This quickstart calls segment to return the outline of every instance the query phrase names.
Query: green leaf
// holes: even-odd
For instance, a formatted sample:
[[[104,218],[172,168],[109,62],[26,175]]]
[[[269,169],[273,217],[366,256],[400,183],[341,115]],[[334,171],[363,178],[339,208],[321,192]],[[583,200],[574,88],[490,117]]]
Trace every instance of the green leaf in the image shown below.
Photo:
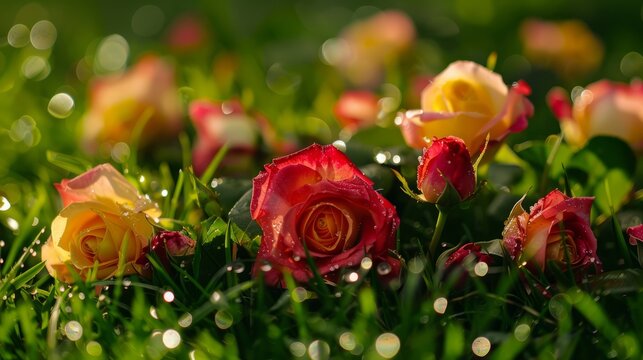
[[[589,284],[591,289],[596,292],[619,294],[633,292],[639,292],[643,287],[643,269],[628,269],[624,270],[618,270],[606,272],[591,279]]]
[[[394,169],[391,169],[397,179],[400,181],[403,192],[412,198],[417,201],[421,201],[426,202],[422,195],[417,194],[413,192],[410,188],[404,176]]]
[[[623,141],[613,137],[602,136],[592,138],[583,149],[579,150],[570,160],[567,166],[569,179],[578,182],[582,187],[583,195],[596,195],[596,205],[603,214],[611,214],[611,206],[616,213],[623,204],[633,185],[636,163],[636,158],[630,147]]]
[[[252,238],[262,234],[260,227],[251,217],[250,206],[252,194],[252,188],[245,193],[233,207],[228,214],[228,218],[241,229]]]
[[[19,289],[31,280],[43,270],[46,262],[42,261],[22,273],[13,279],[11,283],[15,289]]]
[[[219,217],[217,217],[207,228],[206,232],[203,237],[203,244],[207,244],[211,242],[216,238],[225,234],[227,228],[227,224],[224,220]],[[209,222],[211,220],[207,220],[205,223]]]
[[[246,232],[239,228],[236,224],[232,223],[231,226],[231,239],[233,242],[247,250],[250,254],[254,255],[258,252],[260,244],[261,238],[258,234],[253,237],[249,236]]]

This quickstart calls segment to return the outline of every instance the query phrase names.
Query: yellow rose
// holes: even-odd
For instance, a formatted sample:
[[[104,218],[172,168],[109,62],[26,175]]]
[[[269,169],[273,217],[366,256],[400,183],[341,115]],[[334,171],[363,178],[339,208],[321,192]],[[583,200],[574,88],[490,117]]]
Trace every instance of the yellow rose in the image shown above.
[[[104,279],[119,274],[124,275],[143,272],[142,265],[136,263],[144,254],[154,230],[151,222],[161,214],[158,207],[148,199],[140,195],[136,190],[118,171],[108,164],[102,164],[70,180],[65,180],[56,185],[65,206],[52,222],[51,235],[42,249],[42,257],[50,274],[57,279],[67,282],[73,282],[72,272],[76,272],[81,279],[86,279],[91,275],[97,279]]]
[[[111,146],[119,142],[131,143],[132,139],[132,133],[138,122],[144,120],[149,115],[148,119],[140,138],[140,146],[144,147],[160,140],[176,137],[182,126],[182,112],[180,100],[176,90],[173,67],[156,56],[148,55],[140,60],[132,69],[121,75],[112,75],[94,79],[90,88],[89,100],[89,109],[83,119],[83,144],[87,151],[94,153],[103,145]]]
[[[412,110],[400,115],[396,120],[408,145],[419,149],[424,147],[432,137],[442,138],[453,135],[464,140],[471,155],[478,153],[484,144],[487,134],[490,135],[491,145],[502,142],[509,133],[522,131],[527,125],[527,118],[533,114],[533,105],[524,97],[530,93],[529,87],[521,81],[510,89],[504,83],[501,76],[476,63],[465,61],[458,61],[451,64],[441,73],[436,76],[422,91],[421,102],[422,110]]]

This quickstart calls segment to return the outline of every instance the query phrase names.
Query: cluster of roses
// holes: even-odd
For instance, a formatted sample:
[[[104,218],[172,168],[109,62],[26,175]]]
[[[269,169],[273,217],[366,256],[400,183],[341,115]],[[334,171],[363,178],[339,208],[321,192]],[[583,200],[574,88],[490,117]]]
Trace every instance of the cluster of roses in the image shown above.
[[[340,151],[332,146],[312,145],[300,151],[275,159],[254,179],[250,213],[264,230],[254,272],[261,273],[268,285],[283,285],[283,272],[289,272],[297,282],[304,282],[313,277],[310,259],[320,275],[329,282],[335,282],[341,270],[358,265],[367,256],[376,264],[387,264],[388,276],[396,276],[402,266],[394,251],[399,218],[393,205],[373,188],[373,183]],[[422,92],[422,109],[399,114],[398,123],[409,146],[424,149],[417,172],[417,185],[422,194],[418,199],[442,205],[457,192],[456,201],[469,199],[476,190],[476,170],[471,156],[491,157],[496,147],[511,133],[523,130],[534,109],[526,97],[531,90],[521,81],[509,89],[498,74],[471,62],[455,62],[433,80]],[[42,255],[48,270],[56,278],[69,282],[79,279],[101,278],[134,273],[145,274],[149,269],[145,254],[153,250],[166,265],[169,256],[188,255],[194,251],[195,241],[178,232],[155,231],[155,224],[160,214],[158,206],[142,195],[111,165],[101,165],[71,180],[63,180],[57,187],[65,207],[52,223],[51,236],[43,248]],[[571,198],[554,189],[526,212],[518,202],[508,218],[503,234],[504,247],[511,258],[531,269],[543,271],[549,262],[584,270],[591,267],[600,272],[596,239],[590,227],[591,198]],[[563,119],[563,129],[570,133],[569,140],[579,143],[597,133],[606,133],[626,138],[635,149],[640,149],[642,133],[630,129],[641,124],[640,102],[636,113],[628,100],[641,95],[640,87],[611,86],[601,82],[594,93],[575,103],[574,112],[555,92],[551,94],[553,108]],[[453,252],[446,261],[446,266],[456,266],[472,256],[478,261],[491,261],[477,244],[470,243]],[[206,103],[195,103],[192,108],[196,118],[221,110]],[[641,239],[641,226],[627,230],[634,239]],[[608,109],[610,116],[620,116],[619,127],[606,120]],[[235,105],[222,108],[225,114],[241,111]],[[270,272],[260,272],[256,269],[267,262],[272,266]],[[213,129],[218,127],[204,120],[200,126]],[[213,149],[201,149],[198,142],[194,153]],[[623,134],[615,132],[625,128],[631,130]]]

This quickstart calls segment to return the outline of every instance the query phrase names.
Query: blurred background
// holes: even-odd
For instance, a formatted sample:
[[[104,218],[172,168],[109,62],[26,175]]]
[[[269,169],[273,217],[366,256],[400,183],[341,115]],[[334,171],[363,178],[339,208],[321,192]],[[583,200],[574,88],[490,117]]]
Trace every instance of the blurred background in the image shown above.
[[[640,1],[598,1],[496,0],[400,1],[393,4],[382,1],[124,1],[83,1],[61,0],[53,2],[8,1],[1,4],[0,19],[0,156],[0,179],[39,176],[37,164],[44,164],[46,150],[89,158],[93,163],[103,159],[86,154],[79,145],[80,123],[88,107],[89,87],[94,77],[122,73],[145,54],[154,53],[162,56],[175,66],[179,91],[185,104],[196,98],[239,99],[246,107],[263,113],[280,133],[314,141],[334,141],[340,129],[331,109],[343,90],[366,89],[395,100],[391,110],[418,108],[418,88],[453,61],[464,59],[486,64],[491,53],[496,53],[495,69],[508,85],[522,78],[530,84],[536,113],[525,132],[511,136],[510,143],[543,138],[560,130],[545,102],[545,94],[552,86],[563,86],[574,96],[583,86],[602,78],[628,82],[643,75],[643,8]],[[365,53],[373,58],[382,57],[380,68],[371,69],[360,63],[344,64],[347,28],[384,10],[400,10],[412,23],[411,34],[395,33],[397,43],[408,42],[396,53]],[[365,48],[384,34],[360,35]],[[194,134],[186,115],[184,130],[190,135]]]

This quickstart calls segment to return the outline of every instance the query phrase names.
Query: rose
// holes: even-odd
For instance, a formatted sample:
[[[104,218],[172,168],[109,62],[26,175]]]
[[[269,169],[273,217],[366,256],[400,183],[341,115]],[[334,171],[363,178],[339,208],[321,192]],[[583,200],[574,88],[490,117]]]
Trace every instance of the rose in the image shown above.
[[[580,77],[590,73],[597,69],[601,65],[603,58],[603,45],[583,22],[573,20],[554,22],[530,19],[522,24],[520,33],[525,55],[529,60],[538,65],[545,67],[552,68],[559,76],[570,79]]]
[[[83,119],[83,141],[86,149],[91,152],[95,152],[103,145],[111,146],[119,142],[131,143],[133,131],[140,121],[148,120],[140,134],[139,144],[142,148],[156,141],[176,137],[182,126],[182,113],[181,106],[175,86],[174,73],[171,66],[156,56],[145,56],[131,70],[122,75],[113,75],[95,79],[91,85],[89,97],[90,101],[89,108]]]
[[[257,276],[262,266],[267,262],[273,267],[264,274],[266,282],[271,285],[283,284],[282,271],[290,272],[297,282],[306,282],[313,274],[306,261],[306,250],[323,278],[335,282],[339,268],[359,265],[362,258],[369,255],[375,264],[389,262],[388,268],[399,269],[389,264],[397,261],[388,257],[388,251],[395,248],[395,235],[399,222],[394,206],[372,188],[373,183],[342,153],[333,146],[312,145],[305,149],[290,155],[275,159],[254,179],[252,197],[250,208],[252,217],[257,221],[263,231],[263,235],[253,272]]]
[[[193,164],[195,173],[200,175],[204,172],[213,158],[223,145],[227,143],[229,148],[224,166],[234,165],[235,168],[242,169],[247,168],[251,163],[258,145],[259,127],[256,120],[247,115],[238,100],[218,103],[205,100],[198,100],[191,103],[189,111],[197,132],[197,140],[192,155]]]
[[[512,258],[521,264],[525,263],[534,270],[546,271],[548,261],[555,263],[563,270],[567,269],[568,264],[574,271],[583,271],[593,266],[598,273],[601,269],[601,263],[597,256],[597,242],[590,226],[590,214],[593,198],[589,197],[569,197],[557,190],[553,190],[531,207],[529,213],[525,212],[521,205],[522,200],[515,205],[506,223],[503,233],[503,244]]]
[[[215,102],[207,100],[195,100],[190,105],[189,112],[197,132],[197,138],[192,155],[194,171],[198,175],[203,173],[214,157],[224,144],[228,144],[228,151],[221,165],[230,172],[247,170],[252,163],[259,148],[259,138],[261,138],[271,150],[277,153],[293,150],[294,144],[279,138],[267,119],[260,115],[251,116],[246,112],[241,104],[235,100],[223,102]]]
[[[152,237],[149,247],[150,251],[156,254],[161,263],[167,270],[171,270],[170,257],[183,257],[193,255],[195,251],[196,241],[177,231],[160,231]]]
[[[628,143],[632,149],[638,153],[643,153],[643,83],[634,81],[631,85],[603,80],[591,84],[577,97],[572,107],[565,91],[559,88],[552,89],[548,95],[548,102],[554,113],[558,117],[566,139],[572,146],[581,147],[591,138],[600,135],[604,135],[617,137]]]
[[[171,24],[167,34],[167,42],[170,48],[176,52],[183,53],[193,52],[203,48],[209,38],[208,27],[199,15],[187,13],[180,16]]]
[[[326,61],[335,66],[353,83],[360,86],[374,86],[380,81],[387,65],[394,64],[405,51],[410,48],[415,38],[415,30],[412,22],[407,15],[398,11],[384,11],[364,20],[352,24],[345,29],[338,38],[327,42],[324,46],[322,52]]]
[[[421,99],[422,109],[409,111],[400,115],[396,120],[408,145],[418,149],[426,146],[427,140],[436,137],[457,136],[464,141],[471,155],[478,153],[484,145],[486,137],[490,135],[490,145],[498,145],[510,133],[519,132],[526,128],[528,119],[533,113],[533,106],[525,97],[530,91],[526,84],[521,82],[509,89],[504,83],[501,76],[475,63],[466,61],[459,61],[451,64],[442,72],[423,90]]]
[[[64,207],[52,222],[51,235],[42,249],[42,258],[50,274],[54,277],[66,282],[74,281],[73,271],[82,279],[88,279],[91,273],[97,279],[103,279],[120,274],[124,275],[142,272],[141,266],[137,261],[143,254],[153,233],[152,219],[161,215],[158,207],[148,199],[140,195],[137,191],[118,171],[108,164],[102,164],[70,180],[64,180],[55,186],[61,195]]]
[[[468,198],[474,193],[476,184],[476,178],[470,155],[464,142],[456,137],[450,136],[439,139],[433,139],[429,147],[424,149],[417,171],[417,186],[427,202],[434,203],[438,203],[447,188],[447,183],[450,183],[457,192],[461,200]]]
[[[643,224],[639,225],[630,227],[627,229],[627,233],[629,236],[629,243],[632,245],[636,245],[639,243],[643,243]]]
[[[492,262],[492,257],[487,254],[482,252],[482,250],[480,246],[474,243],[467,243],[459,248],[451,254],[448,257],[444,265],[446,270],[448,271],[454,267],[462,264],[468,259],[473,259],[477,262],[484,262],[488,264]]]
[[[444,263],[444,278],[448,278],[451,273],[459,268],[469,270],[474,268],[475,264],[482,262],[488,264],[492,263],[493,259],[490,255],[482,251],[481,246],[474,243],[468,243],[460,247],[448,256]],[[456,284],[456,287],[460,287],[464,286],[467,279],[467,273],[462,273]]]
[[[378,119],[378,115],[380,111],[379,106],[379,98],[373,93],[369,91],[347,91],[341,95],[333,109],[334,114],[344,129],[351,133],[358,129],[368,127],[374,125]]]

